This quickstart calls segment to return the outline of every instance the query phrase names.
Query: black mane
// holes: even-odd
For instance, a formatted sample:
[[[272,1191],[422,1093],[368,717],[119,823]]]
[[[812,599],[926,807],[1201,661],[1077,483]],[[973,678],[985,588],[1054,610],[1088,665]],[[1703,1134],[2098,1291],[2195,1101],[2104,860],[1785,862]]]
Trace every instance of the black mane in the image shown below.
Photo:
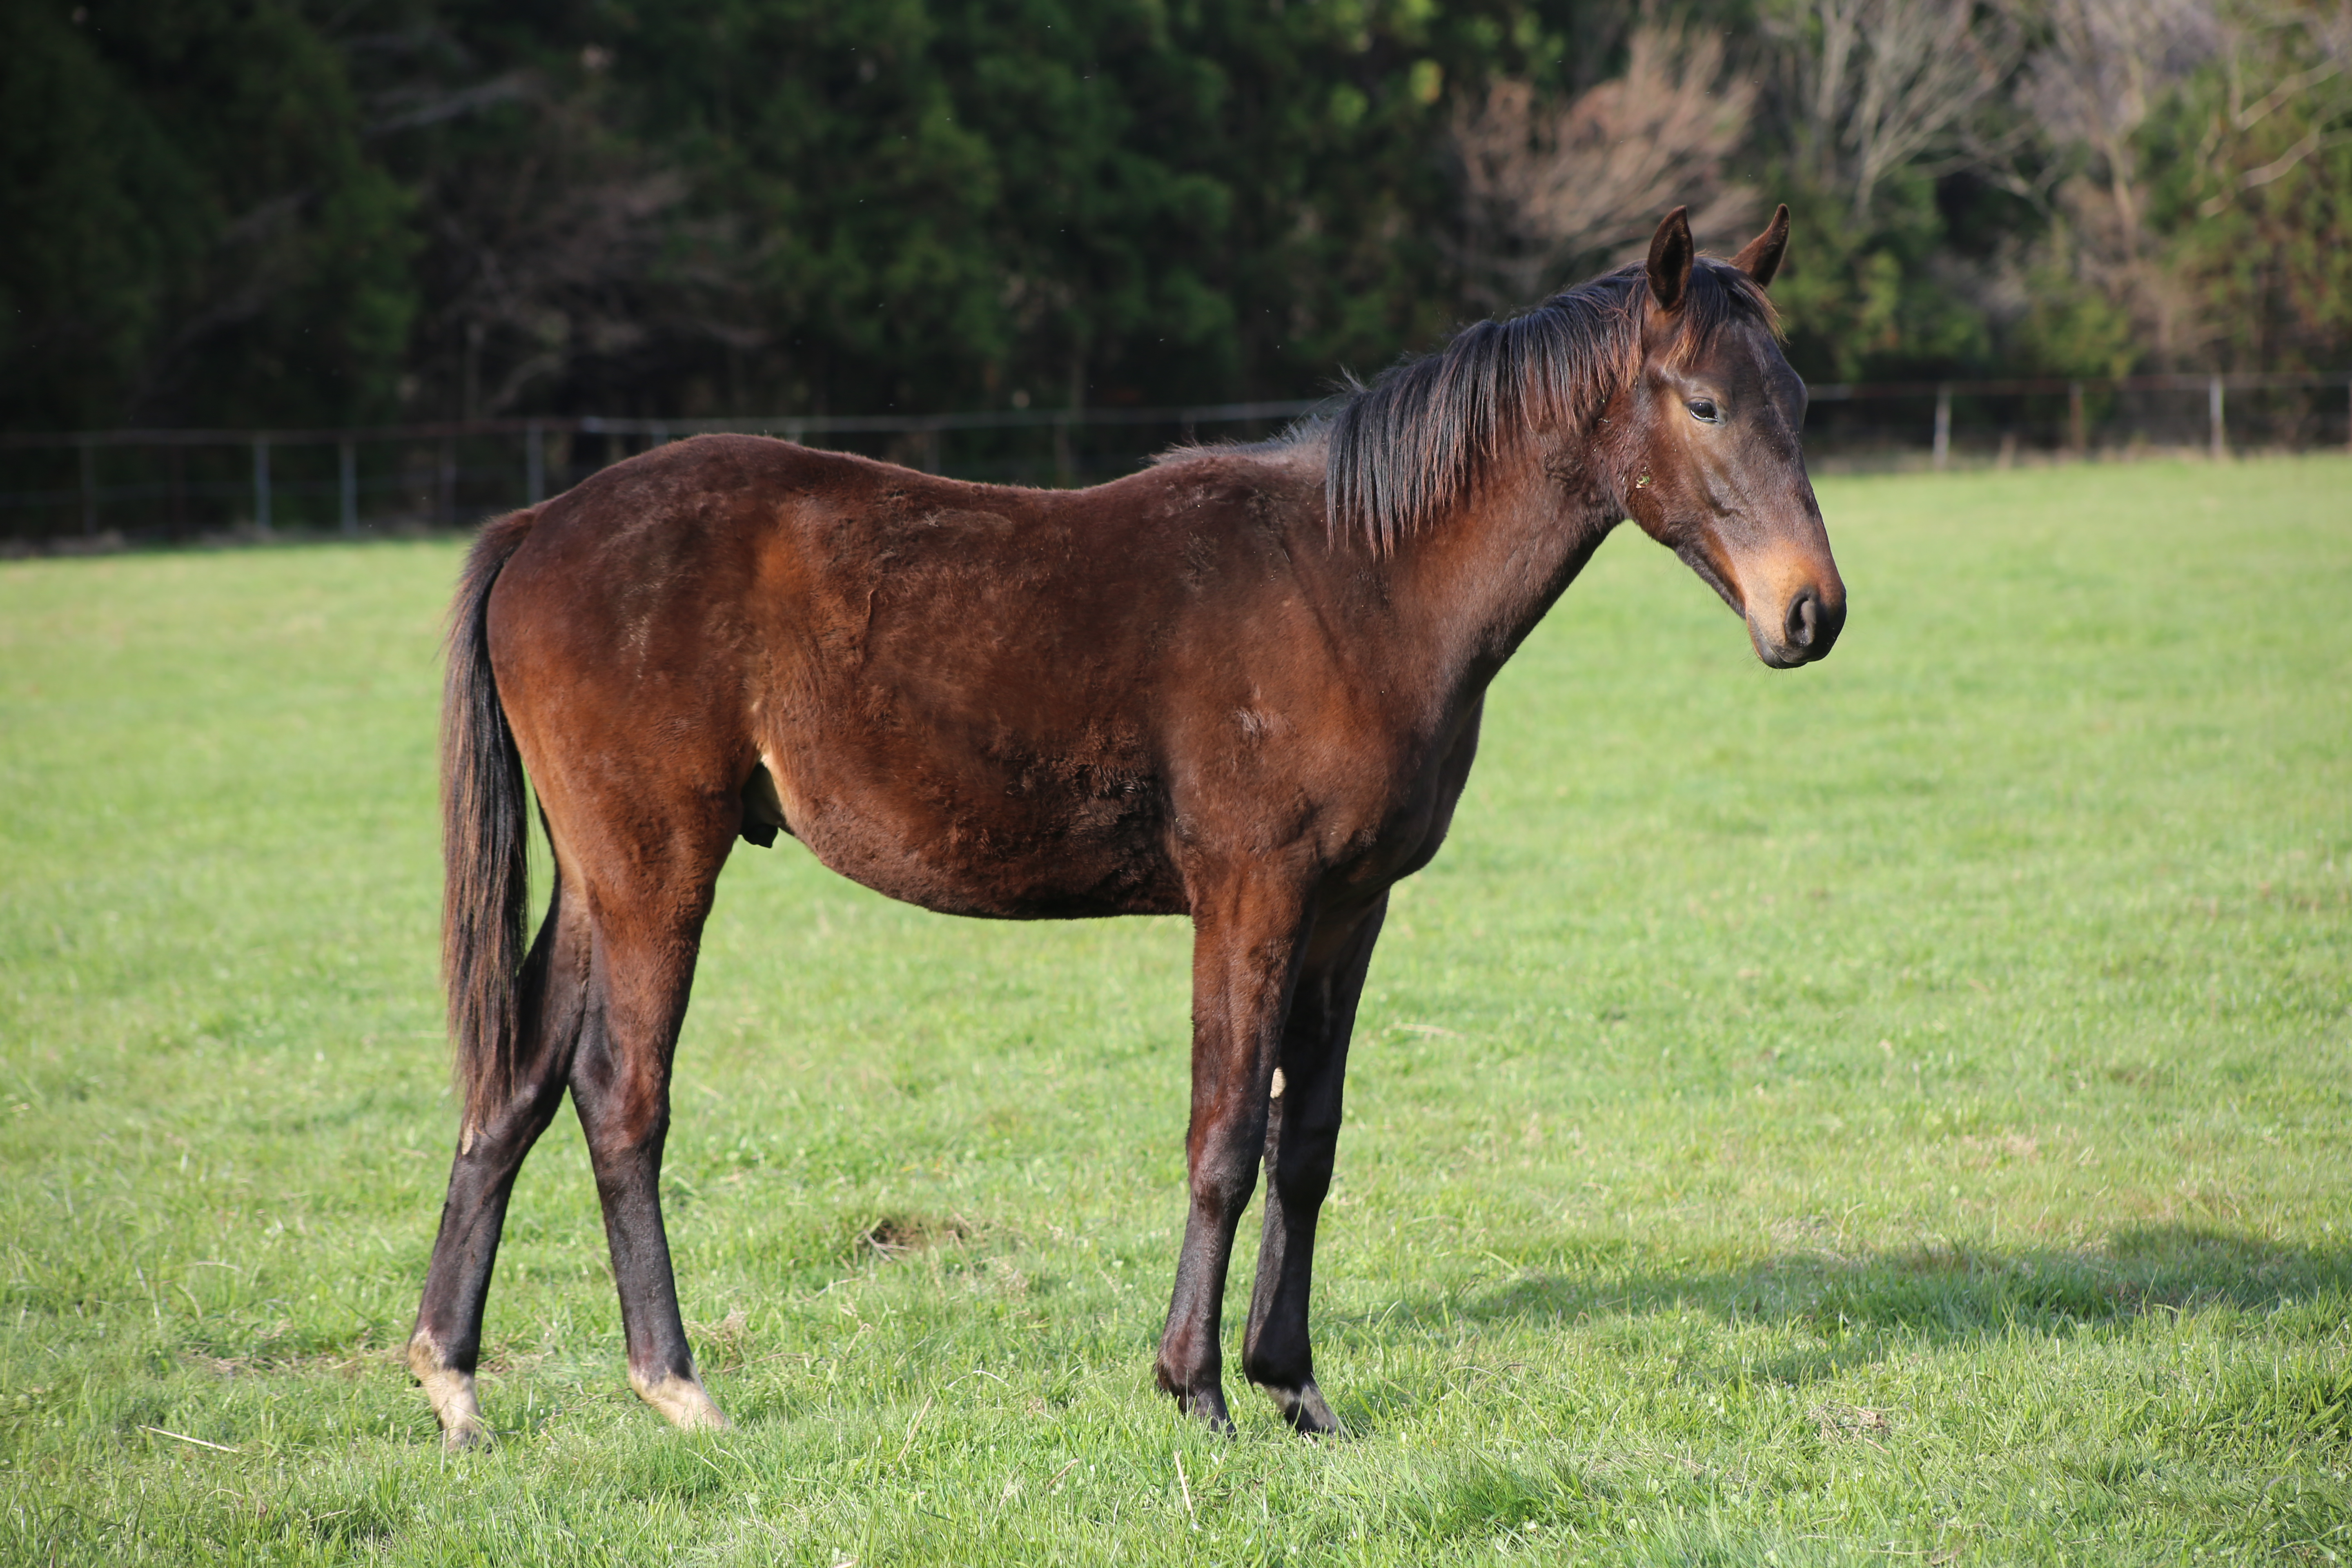
[[[1594,415],[1639,362],[1646,271],[1638,262],[1553,296],[1523,316],[1469,326],[1435,353],[1399,364],[1350,395],[1328,426],[1327,508],[1333,538],[1359,534],[1380,553],[1458,503],[1474,486],[1484,466],[1529,427],[1579,427]],[[1777,331],[1777,318],[1764,291],[1736,267],[1702,258],[1693,267],[1674,353],[1678,360],[1705,352],[1725,326],[1746,321]]]

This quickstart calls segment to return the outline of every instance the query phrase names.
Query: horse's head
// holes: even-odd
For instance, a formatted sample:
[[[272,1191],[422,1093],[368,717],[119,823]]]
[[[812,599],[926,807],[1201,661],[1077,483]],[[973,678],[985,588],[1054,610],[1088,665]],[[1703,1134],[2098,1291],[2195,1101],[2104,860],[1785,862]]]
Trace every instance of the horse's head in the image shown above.
[[[1624,423],[1616,447],[1631,460],[1622,492],[1628,512],[1649,534],[1672,549],[1746,619],[1759,657],[1770,668],[1790,668],[1827,656],[1844,621],[1845,595],[1803,461],[1801,437],[1808,391],[1781,352],[1762,289],[1773,277],[1787,244],[1788,211],[1781,206],[1769,227],[1729,262],[1696,258],[1685,209],[1669,214],[1654,236],[1647,263],[1640,371],[1609,413]]]

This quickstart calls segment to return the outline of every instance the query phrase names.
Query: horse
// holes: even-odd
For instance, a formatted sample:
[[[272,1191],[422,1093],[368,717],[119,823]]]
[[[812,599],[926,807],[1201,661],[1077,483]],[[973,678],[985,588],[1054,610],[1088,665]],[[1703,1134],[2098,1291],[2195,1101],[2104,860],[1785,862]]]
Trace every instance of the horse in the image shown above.
[[[658,1194],[673,1058],[716,879],[734,844],[795,837],[824,865],[868,888],[935,911],[1009,921],[1183,913],[1193,924],[1188,1212],[1154,1375],[1186,1414],[1230,1430],[1220,1342],[1229,1257],[1262,1163],[1270,1186],[1241,1366],[1300,1434],[1341,1430],[1315,1376],[1307,1311],[1317,1223],[1332,1172],[1350,1031],[1391,888],[1437,854],[1471,769],[1487,685],[1620,521],[1630,515],[1738,613],[1764,665],[1790,668],[1828,655],[1844,620],[1844,594],[1800,448],[1806,402],[1766,293],[1788,241],[1788,208],[1733,258],[1697,256],[1684,208],[1658,226],[1645,258],[1402,363],[1267,443],[1182,447],[1108,484],[1060,491],[973,484],[766,437],[709,435],[652,449],[479,531],[452,610],[443,724],[446,977],[462,1123],[408,1359],[453,1448],[488,1437],[475,1378],[485,1303],[512,1182],[568,1089],[590,1147],[636,1393],[681,1428],[728,1425],[699,1378],[681,1321]],[[554,862],[547,910],[526,951],[527,775]]]

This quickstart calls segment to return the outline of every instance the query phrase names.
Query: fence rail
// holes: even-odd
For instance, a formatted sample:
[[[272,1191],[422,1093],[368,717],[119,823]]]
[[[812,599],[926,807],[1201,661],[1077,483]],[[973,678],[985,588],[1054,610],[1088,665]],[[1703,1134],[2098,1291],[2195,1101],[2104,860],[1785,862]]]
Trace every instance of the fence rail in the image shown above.
[[[796,415],[718,419],[572,416],[519,417],[342,428],[205,429],[166,428],[0,434],[0,535],[17,548],[42,536],[95,539],[103,531],[177,537],[233,527],[267,534],[284,525],[358,534],[373,525],[456,524],[548,496],[642,446],[708,432],[764,433],[819,444],[859,447],[931,471],[1063,484],[1134,465],[1145,433],[1192,440],[1203,429],[1258,436],[1332,402],[1327,399],[1265,401],[1158,408],[1013,409],[945,414]],[[2352,372],[2192,374],[1822,384],[1811,386],[1806,445],[1817,460],[1859,463],[1917,460],[1941,469],[1959,456],[2009,462],[2029,453],[2063,458],[2147,448],[2201,448],[2219,459],[2242,444],[2295,449],[2352,445]]]
[[[1961,381],[1828,384],[1810,388],[1812,403],[1822,405],[1928,397],[1935,399],[1930,450],[1934,468],[1947,467],[1951,450],[1954,397],[2028,399],[2063,396],[2067,399],[2066,449],[2079,457],[2091,449],[2086,405],[2093,395],[2202,393],[2205,444],[2210,456],[2219,459],[2230,451],[2227,416],[2228,393],[2275,391],[2313,392],[2342,386],[2352,395],[2352,372],[2327,373],[2245,373],[2153,374],[2105,378],[2020,378]],[[2352,447],[2352,406],[2347,406],[2345,445]]]

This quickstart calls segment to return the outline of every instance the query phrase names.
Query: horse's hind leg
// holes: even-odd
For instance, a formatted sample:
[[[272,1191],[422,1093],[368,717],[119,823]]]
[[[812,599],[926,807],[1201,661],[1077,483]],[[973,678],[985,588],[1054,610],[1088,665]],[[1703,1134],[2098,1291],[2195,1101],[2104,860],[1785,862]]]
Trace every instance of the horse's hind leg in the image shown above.
[[[591,1152],[619,1297],[631,1383],[642,1397],[682,1428],[720,1428],[729,1423],[699,1382],[685,1334],[661,1210],[658,1182],[669,1116],[670,1068],[716,879],[737,827],[735,797],[723,794],[678,811],[657,841],[583,847],[582,860],[595,860],[595,936],[590,1012],[571,1067],[571,1089]]]
[[[1308,1435],[1335,1434],[1341,1429],[1315,1381],[1308,1327],[1312,1259],[1318,1214],[1329,1185],[1341,1116],[1342,1087],[1353,1020],[1370,959],[1385,911],[1385,899],[1336,941],[1328,952],[1311,952],[1296,989],[1281,1047],[1279,1091],[1270,1102],[1265,1152],[1269,1191],[1244,1352],[1244,1375],[1267,1391],[1295,1429]]]
[[[511,1188],[523,1160],[552,1118],[562,1096],[582,1021],[589,954],[588,928],[582,900],[567,893],[559,874],[544,921],[525,964],[520,1015],[524,1026],[510,1096],[462,1131],[416,1323],[408,1346],[408,1362],[435,1408],[449,1447],[464,1447],[488,1436],[475,1383],[486,1300]]]

